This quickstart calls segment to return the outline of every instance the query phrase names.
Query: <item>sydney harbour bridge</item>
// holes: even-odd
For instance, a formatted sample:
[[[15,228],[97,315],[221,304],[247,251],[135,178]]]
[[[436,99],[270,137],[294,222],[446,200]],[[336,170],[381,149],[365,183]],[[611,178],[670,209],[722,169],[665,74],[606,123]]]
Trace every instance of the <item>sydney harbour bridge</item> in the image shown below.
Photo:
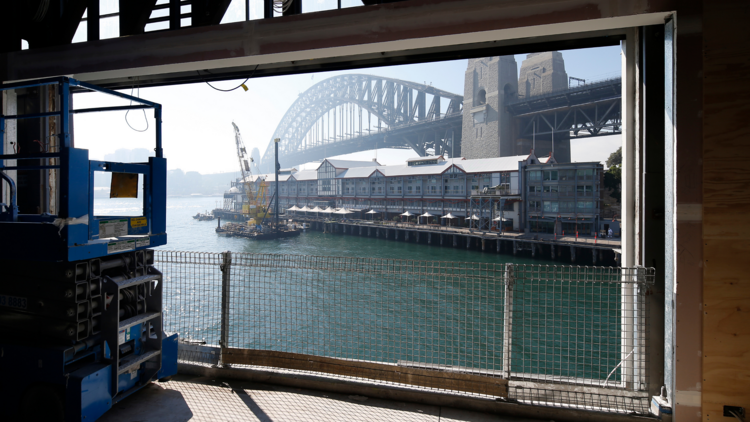
[[[274,139],[279,138],[279,162],[282,169],[339,155],[379,148],[411,149],[421,156],[431,153],[460,157],[464,107],[463,96],[438,89],[429,85],[366,74],[345,74],[323,80],[302,93],[287,111],[277,127],[259,164],[262,173],[273,173],[274,151]],[[513,118],[514,136],[528,138],[556,133],[571,138],[608,135],[621,132],[621,80],[617,78],[562,90],[534,97],[522,98],[509,102],[505,107]]]

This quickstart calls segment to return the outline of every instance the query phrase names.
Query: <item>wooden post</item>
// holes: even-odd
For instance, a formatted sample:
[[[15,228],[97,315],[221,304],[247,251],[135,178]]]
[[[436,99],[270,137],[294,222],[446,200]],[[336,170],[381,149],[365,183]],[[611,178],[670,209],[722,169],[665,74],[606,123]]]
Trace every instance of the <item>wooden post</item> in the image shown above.
[[[512,243],[513,255],[515,256],[517,253],[517,244],[516,240],[513,240]]]
[[[550,245],[551,259],[555,260],[555,249],[554,245]]]
[[[536,253],[537,245],[535,243],[531,243],[531,250],[532,258],[534,258]]]
[[[426,243],[431,244],[431,233],[428,233],[428,242]]]
[[[483,237],[481,240],[481,247],[482,251],[485,251],[485,240]]]
[[[597,256],[598,252],[597,249],[592,248],[592,264],[595,265],[597,264]]]
[[[571,262],[573,262],[574,263],[576,259],[576,248],[573,246],[570,247],[571,251]]]
[[[454,248],[457,247],[457,235],[453,235],[453,246]]]

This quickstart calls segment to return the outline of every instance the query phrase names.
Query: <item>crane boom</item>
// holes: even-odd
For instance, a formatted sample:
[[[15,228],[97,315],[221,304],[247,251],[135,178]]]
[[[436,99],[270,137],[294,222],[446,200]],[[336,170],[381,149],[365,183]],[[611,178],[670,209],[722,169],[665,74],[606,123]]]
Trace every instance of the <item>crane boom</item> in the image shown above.
[[[252,177],[252,171],[247,159],[247,152],[242,139],[238,126],[233,122],[232,123],[235,134],[235,140],[237,151],[237,155],[242,177],[242,185],[248,201],[248,205],[252,205],[255,199],[253,195],[251,184],[249,177]],[[252,156],[249,160],[253,161]],[[251,212],[249,208],[247,212]]]

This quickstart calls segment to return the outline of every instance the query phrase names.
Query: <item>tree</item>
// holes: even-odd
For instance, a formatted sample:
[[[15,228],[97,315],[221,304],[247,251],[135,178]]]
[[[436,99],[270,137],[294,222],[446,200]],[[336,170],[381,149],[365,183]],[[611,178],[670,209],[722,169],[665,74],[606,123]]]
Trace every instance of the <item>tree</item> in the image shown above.
[[[619,203],[621,199],[621,165],[617,164],[610,167],[607,172],[604,173],[604,187],[612,190],[610,196],[613,198]]]
[[[618,150],[610,154],[609,158],[606,161],[606,163],[607,167],[612,168],[610,167],[621,165],[622,161],[622,148],[621,146]]]

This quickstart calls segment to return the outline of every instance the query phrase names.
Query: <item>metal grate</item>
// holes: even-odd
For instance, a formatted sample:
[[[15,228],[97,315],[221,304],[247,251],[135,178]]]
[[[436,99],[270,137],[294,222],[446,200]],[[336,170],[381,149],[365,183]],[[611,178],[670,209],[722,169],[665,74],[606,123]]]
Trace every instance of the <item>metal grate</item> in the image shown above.
[[[537,404],[644,413],[648,411],[645,289],[653,282],[653,271],[642,268],[616,268],[447,262],[233,253],[212,254],[157,251],[157,267],[164,273],[166,285],[166,327],[190,341],[239,349],[294,354],[470,375],[509,381],[508,399]],[[185,361],[206,363],[211,359],[191,348],[180,355]],[[456,390],[446,383],[444,387],[417,387],[432,390]],[[393,383],[395,379],[384,376],[375,382]],[[475,390],[466,394],[488,396]]]
[[[162,271],[165,288],[163,295],[164,307],[164,331],[169,332],[178,332],[182,343],[200,345],[218,345],[221,327],[221,298],[223,254],[217,253],[183,252],[156,250],[155,267]],[[192,356],[191,361],[199,361],[198,354],[181,350],[180,358]]]

